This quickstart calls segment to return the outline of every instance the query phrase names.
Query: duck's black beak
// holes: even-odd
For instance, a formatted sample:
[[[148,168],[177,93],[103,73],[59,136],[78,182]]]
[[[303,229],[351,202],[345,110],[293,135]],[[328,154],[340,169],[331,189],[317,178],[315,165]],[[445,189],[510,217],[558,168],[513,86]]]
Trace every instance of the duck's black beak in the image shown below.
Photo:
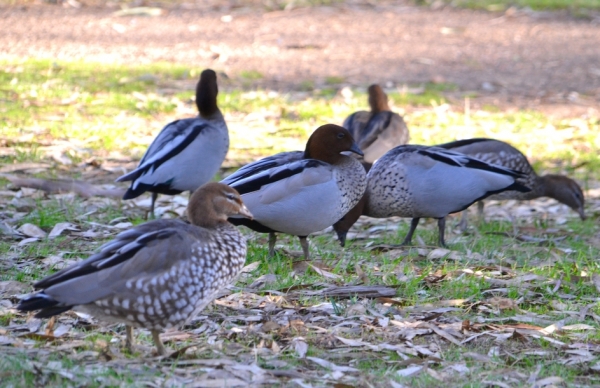
[[[587,216],[586,218],[584,207],[582,206],[580,206],[576,211],[580,216],[581,220],[586,220]]]
[[[348,150],[350,151],[357,154],[361,156],[364,156],[364,154],[360,149],[356,142],[353,142],[353,143],[350,149]]]

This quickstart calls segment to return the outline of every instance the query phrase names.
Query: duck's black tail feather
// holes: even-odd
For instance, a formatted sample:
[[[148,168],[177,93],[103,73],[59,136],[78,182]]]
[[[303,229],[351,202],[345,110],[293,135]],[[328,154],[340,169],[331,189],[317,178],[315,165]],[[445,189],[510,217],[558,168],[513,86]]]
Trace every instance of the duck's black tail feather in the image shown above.
[[[33,295],[22,300],[17,307],[18,310],[23,311],[30,311],[41,310],[34,316],[37,318],[48,318],[69,310],[73,307],[62,305],[51,297],[41,291],[40,293]]]

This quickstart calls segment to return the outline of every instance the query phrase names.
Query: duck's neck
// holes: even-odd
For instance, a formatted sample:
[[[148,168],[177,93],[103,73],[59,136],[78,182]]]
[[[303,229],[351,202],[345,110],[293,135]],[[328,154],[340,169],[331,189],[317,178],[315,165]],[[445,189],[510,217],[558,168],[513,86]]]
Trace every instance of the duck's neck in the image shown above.
[[[373,113],[377,113],[385,111],[390,111],[390,108],[388,104],[388,98],[380,88],[375,88],[369,96],[369,104]]]
[[[360,204],[361,208],[361,215],[370,216],[369,197],[369,188],[367,183],[367,187],[363,196],[361,199],[362,204]]]
[[[204,84],[204,82],[200,82],[196,90],[196,103],[199,113],[200,117],[209,120],[223,117],[222,114],[217,105],[217,99],[218,89],[216,84]]]
[[[557,200],[563,202],[561,196],[561,192],[565,192],[565,188],[556,184],[558,183],[555,179],[556,175],[549,174],[537,178],[536,185],[537,186],[535,189],[536,193],[539,193],[539,196],[546,196]]]

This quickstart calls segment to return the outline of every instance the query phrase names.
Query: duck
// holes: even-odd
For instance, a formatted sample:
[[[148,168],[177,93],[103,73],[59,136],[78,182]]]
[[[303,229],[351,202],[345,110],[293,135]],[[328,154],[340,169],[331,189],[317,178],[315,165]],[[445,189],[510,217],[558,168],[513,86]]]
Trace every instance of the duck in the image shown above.
[[[523,174],[507,168],[493,165],[466,155],[439,147],[418,145],[402,145],[392,149],[374,163],[367,175],[367,188],[364,195],[354,208],[333,225],[341,245],[345,244],[347,232],[361,215],[377,218],[385,218],[395,216],[412,218],[409,231],[401,245],[409,245],[421,218],[436,218],[438,222],[438,244],[445,247],[445,217],[449,214],[462,211],[474,203],[487,197],[508,190],[526,192],[531,189],[515,181]]]
[[[337,221],[359,201],[366,188],[366,173],[360,162],[355,158],[342,153],[347,152],[363,155],[349,131],[338,125],[326,124],[316,129],[309,138],[304,151],[295,151],[277,154],[248,164],[221,181],[236,189],[254,216],[252,220],[235,217],[229,220],[236,225],[244,225],[260,233],[269,233],[269,257],[273,256],[277,232],[298,236],[305,260],[310,258],[307,236],[330,226]]]
[[[344,120],[343,125],[352,135],[363,152],[364,156],[362,162],[364,167],[368,171],[374,162],[388,151],[394,147],[408,143],[409,139],[409,133],[407,125],[400,115],[391,111],[388,102],[388,97],[379,84],[373,84],[368,87],[368,100],[370,107],[370,111],[358,111],[353,113]]]
[[[229,284],[241,271],[245,262],[247,249],[245,239],[235,226],[228,222],[228,217],[239,216],[251,219],[252,215],[235,189],[221,183],[211,182],[200,187],[193,194],[188,205],[189,223],[174,219],[161,219],[150,221],[118,234],[115,239],[101,246],[98,252],[83,261],[61,270],[35,283],[34,288],[39,291],[22,299],[16,308],[21,311],[38,311],[35,317],[48,318],[69,310],[87,313],[109,323],[124,323],[126,327],[126,344],[130,351],[134,349],[133,327],[145,328],[150,330],[159,355],[166,355],[166,350],[159,336],[161,329],[183,326],[216,297],[217,293]]]
[[[581,220],[586,220],[584,205],[585,201],[583,191],[577,182],[567,176],[556,174],[550,174],[539,176],[535,171],[524,154],[508,143],[499,140],[488,138],[471,138],[437,145],[442,148],[462,153],[493,164],[509,168],[520,172],[524,175],[518,181],[532,190],[528,192],[521,192],[512,190],[499,193],[489,197],[487,199],[502,200],[512,199],[517,200],[529,200],[541,197],[550,197],[568,206],[578,214]],[[483,218],[484,202],[479,200],[478,205],[479,219]],[[467,215],[464,211],[460,224],[461,228],[466,229],[467,223]]]
[[[131,181],[131,185],[123,196],[124,200],[135,198],[148,191],[152,193],[150,213],[154,217],[154,207],[158,194],[173,195],[186,191],[192,192],[202,185],[210,181],[218,171],[225,158],[229,148],[229,133],[224,117],[217,104],[218,87],[216,72],[210,69],[206,69],[201,74],[196,89],[196,103],[199,113],[198,117],[177,120],[166,125],[150,145],[136,169],[118,178],[117,182]]]

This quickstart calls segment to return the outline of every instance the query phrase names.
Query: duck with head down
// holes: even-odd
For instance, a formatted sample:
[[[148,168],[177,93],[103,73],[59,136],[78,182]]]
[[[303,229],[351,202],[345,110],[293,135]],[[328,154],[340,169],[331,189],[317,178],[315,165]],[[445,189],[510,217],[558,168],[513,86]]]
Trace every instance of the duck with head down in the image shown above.
[[[235,190],[221,183],[208,183],[194,192],[188,206],[188,214],[191,224],[176,220],[164,219],[148,222],[121,233],[112,241],[103,245],[98,253],[81,262],[60,271],[36,283],[34,287],[42,291],[24,298],[16,308],[22,311],[39,311],[36,316],[41,318],[50,317],[71,309],[91,314],[103,321],[126,324],[127,346],[133,348],[133,326],[150,329],[159,354],[164,355],[166,351],[158,335],[162,329],[184,325],[215,298],[216,294],[235,278],[243,267],[246,257],[246,240],[235,227],[226,220],[232,216],[253,217]]]
[[[521,177],[520,173],[504,167],[492,165],[466,155],[436,147],[413,145],[404,145],[392,149],[376,162],[367,175],[367,188],[364,196],[353,209],[337,222],[334,227],[340,241],[344,245],[347,232],[361,215],[379,218],[385,218],[395,216],[412,218],[410,229],[402,245],[409,245],[420,218],[438,218],[439,245],[444,246],[445,217],[449,214],[464,210],[476,201],[507,190],[529,191],[528,188],[516,182],[516,178]]]
[[[539,176],[532,167],[524,154],[508,143],[493,139],[485,138],[471,138],[438,145],[439,147],[463,153],[489,163],[509,168],[523,173],[522,177],[517,180],[520,183],[532,189],[528,192],[507,191],[488,197],[488,199],[501,200],[511,199],[518,200],[529,200],[541,197],[550,197],[568,206],[576,212],[582,220],[586,219],[584,207],[585,199],[581,187],[572,179],[563,175],[550,174]],[[483,215],[484,202],[478,201],[478,211],[481,219]],[[462,229],[467,227],[466,211],[461,221]]]
[[[275,233],[284,233],[299,236],[305,259],[309,258],[307,236],[330,226],[338,220],[356,204],[362,196],[366,187],[366,178],[364,169],[355,158],[342,154],[347,151],[362,154],[349,132],[340,126],[329,124],[318,127],[310,137],[304,152],[295,152],[278,154],[258,161],[245,166],[222,181],[239,191],[244,201],[255,217],[252,221],[232,218],[231,222],[238,225],[245,225],[258,232],[270,233],[269,246],[269,255],[274,254]]]

